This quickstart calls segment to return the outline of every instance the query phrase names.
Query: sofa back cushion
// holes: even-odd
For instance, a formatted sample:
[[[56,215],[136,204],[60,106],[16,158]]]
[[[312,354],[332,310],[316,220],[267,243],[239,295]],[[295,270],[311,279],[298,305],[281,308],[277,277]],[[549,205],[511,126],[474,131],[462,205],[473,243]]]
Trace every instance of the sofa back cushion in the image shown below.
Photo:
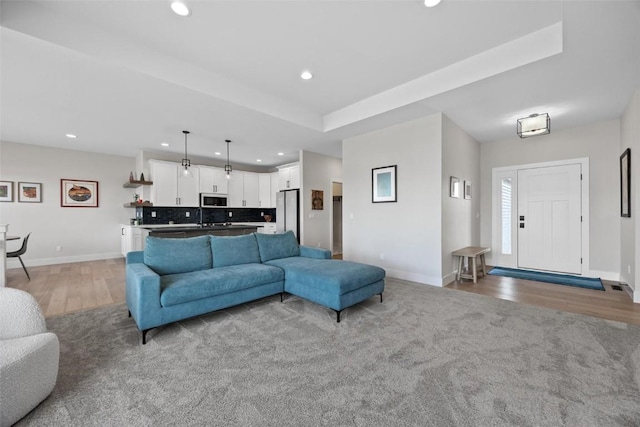
[[[212,255],[209,235],[187,238],[167,238],[147,237],[144,252],[144,263],[159,275],[174,274],[203,270],[212,268]]]
[[[300,256],[300,250],[298,242],[292,230],[290,230],[282,234],[266,234],[256,233],[255,235],[258,244],[261,261],[264,262],[272,260],[296,256]]]
[[[211,236],[211,246],[213,257],[213,264],[214,268],[235,265],[253,263],[260,263],[261,261],[257,242],[253,233],[248,235],[230,236]]]

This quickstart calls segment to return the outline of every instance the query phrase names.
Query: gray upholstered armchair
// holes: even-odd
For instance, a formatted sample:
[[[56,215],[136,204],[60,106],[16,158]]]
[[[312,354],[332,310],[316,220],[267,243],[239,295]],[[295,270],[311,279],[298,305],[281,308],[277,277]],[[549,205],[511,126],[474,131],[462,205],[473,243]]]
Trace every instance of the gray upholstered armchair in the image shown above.
[[[9,426],[23,417],[48,396],[54,388],[57,378],[59,358],[59,341],[55,334],[47,332],[44,318],[37,302],[29,293],[11,288],[0,287],[0,427]]]

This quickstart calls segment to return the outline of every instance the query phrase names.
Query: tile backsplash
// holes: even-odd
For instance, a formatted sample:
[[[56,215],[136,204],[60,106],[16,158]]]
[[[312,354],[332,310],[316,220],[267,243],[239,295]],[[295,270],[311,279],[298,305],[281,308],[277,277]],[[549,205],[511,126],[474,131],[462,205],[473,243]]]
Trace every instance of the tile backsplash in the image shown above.
[[[172,207],[136,207],[136,218],[141,219],[142,224],[167,224],[171,221],[177,224],[190,223],[210,223],[233,222],[262,222],[264,219],[261,214],[272,216],[271,222],[276,222],[276,209],[248,208],[194,208]],[[232,214],[231,218],[228,213]]]

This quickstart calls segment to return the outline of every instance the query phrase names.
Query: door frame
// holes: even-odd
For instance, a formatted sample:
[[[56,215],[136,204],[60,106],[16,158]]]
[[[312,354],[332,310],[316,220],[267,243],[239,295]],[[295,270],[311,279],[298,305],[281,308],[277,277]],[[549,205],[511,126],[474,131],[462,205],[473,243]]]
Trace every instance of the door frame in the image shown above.
[[[581,244],[582,258],[581,275],[592,275],[590,266],[589,235],[590,208],[589,193],[590,184],[589,179],[589,158],[578,158],[563,160],[492,168],[491,192],[492,196],[491,213],[492,228],[491,237],[491,255],[490,263],[495,266],[518,268],[518,248],[517,217],[518,196],[517,192],[518,184],[518,170],[580,164],[582,177],[581,186],[581,213],[582,217],[581,230],[582,240]],[[512,177],[512,190],[511,235],[511,254],[502,254],[502,241],[501,198],[498,190],[501,178],[506,176]]]

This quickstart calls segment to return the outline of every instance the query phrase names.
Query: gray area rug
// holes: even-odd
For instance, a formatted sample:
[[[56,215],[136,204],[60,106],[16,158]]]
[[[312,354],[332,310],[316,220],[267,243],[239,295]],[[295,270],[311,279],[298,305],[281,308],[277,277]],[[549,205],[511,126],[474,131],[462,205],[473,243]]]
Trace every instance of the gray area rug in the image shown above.
[[[389,279],[382,305],[377,296],[345,311],[338,325],[333,311],[289,295],[282,304],[277,296],[152,330],[144,347],[124,304],[48,319],[48,326],[61,340],[61,358],[58,382],[52,394],[17,425],[75,426],[200,425],[233,426],[439,426],[460,425],[577,426],[640,425],[640,327],[621,323],[518,304],[463,292]]]

